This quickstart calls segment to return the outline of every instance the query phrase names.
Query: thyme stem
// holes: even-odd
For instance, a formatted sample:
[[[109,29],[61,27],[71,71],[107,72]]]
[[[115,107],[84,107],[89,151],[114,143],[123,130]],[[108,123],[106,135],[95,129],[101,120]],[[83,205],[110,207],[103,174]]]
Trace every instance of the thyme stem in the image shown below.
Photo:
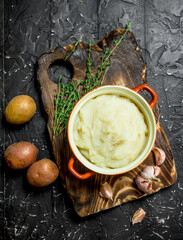
[[[75,50],[80,41],[79,39],[75,44],[73,48],[69,54],[65,57],[64,61],[68,61],[67,60],[72,54]]]

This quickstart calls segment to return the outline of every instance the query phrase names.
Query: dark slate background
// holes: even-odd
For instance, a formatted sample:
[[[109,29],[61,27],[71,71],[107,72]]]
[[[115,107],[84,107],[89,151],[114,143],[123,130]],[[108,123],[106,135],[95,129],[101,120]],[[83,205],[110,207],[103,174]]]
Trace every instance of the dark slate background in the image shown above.
[[[34,0],[30,1],[22,0],[0,0],[0,24],[1,28],[0,40],[1,44],[0,73],[0,96],[1,100],[0,123],[0,219],[0,239],[47,239],[51,240],[64,239],[81,240],[88,239],[114,239],[135,240],[133,239],[158,240],[165,239],[176,240],[183,239],[183,173],[182,148],[183,130],[182,126],[183,110],[183,102],[182,98],[183,86],[183,0],[177,0],[122,0]],[[39,149],[38,159],[45,157],[54,160],[46,126],[46,121],[36,84],[35,72],[36,58],[46,50],[53,49],[59,44],[68,45],[79,39],[86,42],[91,39],[93,44],[115,28],[123,28],[128,21],[132,21],[132,29],[142,50],[144,58],[147,64],[147,83],[156,90],[161,111],[161,122],[170,142],[177,167],[178,179],[174,185],[151,196],[81,219],[75,213],[71,202],[62,186],[59,179],[50,186],[40,189],[35,189],[29,186],[26,181],[26,170],[20,171],[12,171],[6,167],[3,158],[3,153],[7,146],[17,141],[29,141],[35,144]],[[20,126],[12,126],[7,124],[3,117],[5,107],[11,98],[20,94],[26,94],[33,97],[37,105],[37,111],[33,119],[27,124]],[[131,221],[132,215],[139,207],[143,207],[147,214],[142,223],[132,226]],[[62,69],[64,74],[68,75],[66,70]]]

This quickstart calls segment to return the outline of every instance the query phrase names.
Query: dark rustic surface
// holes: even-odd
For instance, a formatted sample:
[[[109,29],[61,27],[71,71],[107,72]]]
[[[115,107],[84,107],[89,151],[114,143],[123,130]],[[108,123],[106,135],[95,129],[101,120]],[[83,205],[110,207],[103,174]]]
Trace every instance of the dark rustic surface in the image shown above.
[[[182,132],[182,96],[183,86],[182,82],[183,48],[182,40],[183,22],[183,1],[177,1],[150,0],[145,1],[139,0],[109,0],[93,1],[89,0],[51,1],[46,0],[30,1],[1,0],[0,5],[1,45],[0,74],[1,122],[0,137],[1,141],[0,182],[0,222],[1,230],[0,239],[123,239],[173,239],[177,240],[183,238],[183,208],[182,201],[183,197]],[[161,123],[167,135],[174,154],[178,175],[178,180],[173,186],[140,200],[128,203],[107,211],[81,219],[73,212],[72,204],[64,190],[59,179],[49,187],[36,190],[28,186],[25,179],[26,171],[10,171],[4,164],[2,155],[5,148],[15,141],[27,140],[35,144],[40,149],[39,158],[47,157],[53,158],[45,120],[44,113],[35,83],[35,69],[36,57],[47,50],[55,48],[58,44],[67,45],[79,39],[86,42],[91,39],[93,44],[103,37],[113,29],[120,28],[130,20],[133,24],[132,29],[142,50],[147,66],[147,75],[146,79],[149,85],[155,89],[158,95],[161,112]],[[9,100],[17,94],[28,94],[35,99],[38,108],[33,120],[24,126],[14,127],[5,123],[2,112]],[[143,207],[147,214],[143,222],[132,227],[130,221],[133,214],[139,207]],[[66,78],[69,74],[65,71]]]
[[[53,137],[53,133],[52,128],[54,120],[54,99],[58,91],[58,84],[51,80],[55,74],[49,70],[54,68],[59,62],[64,60],[71,52],[75,44],[55,48],[43,54],[39,57],[38,61],[37,80],[39,84],[40,93],[42,101],[47,117],[47,126],[54,155],[56,162],[59,167],[61,180],[63,185],[73,202],[74,208],[79,216],[84,217],[122,204],[147,196],[139,190],[135,183],[135,179],[145,166],[155,166],[154,154],[151,153],[142,164],[130,172],[115,176],[108,176],[100,174],[96,174],[87,180],[82,181],[71,174],[68,168],[68,164],[69,160],[73,155],[64,132],[58,136]],[[131,89],[141,84],[145,83],[145,76],[146,66],[141,52],[134,35],[130,30],[123,41],[114,51],[110,59],[111,65],[107,70],[104,80],[103,85],[119,85],[127,87]],[[158,101],[153,110],[156,120],[157,132],[156,137],[155,146],[162,148],[165,152],[166,156],[166,161],[161,167],[161,172],[158,176],[161,182],[153,181],[153,194],[161,189],[168,187],[176,181],[177,177],[173,155],[167,138],[159,122],[160,114]],[[69,58],[67,62],[73,69],[72,81],[77,82],[82,79],[85,79],[87,69],[86,65],[88,54],[88,44],[80,42],[74,52]],[[125,29],[115,29],[96,44],[91,47],[91,55],[93,60],[92,69],[92,74],[96,74],[101,61],[101,55],[103,55],[106,48],[113,49],[113,41],[125,33]],[[99,193],[100,183],[108,181],[113,189],[113,201],[101,197]],[[88,169],[83,166],[77,159],[73,167],[79,172],[88,172]],[[142,93],[146,99],[150,94],[145,91]]]

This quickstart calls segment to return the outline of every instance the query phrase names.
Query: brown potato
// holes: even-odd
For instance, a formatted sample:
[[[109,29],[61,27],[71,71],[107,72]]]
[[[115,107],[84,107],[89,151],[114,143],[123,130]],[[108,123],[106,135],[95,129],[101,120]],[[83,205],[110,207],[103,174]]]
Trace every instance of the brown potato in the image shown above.
[[[55,181],[58,176],[59,172],[57,165],[52,161],[48,159],[43,159],[36,162],[30,166],[27,172],[27,179],[29,183],[30,184],[36,187],[43,187],[48,185]]]
[[[22,124],[28,122],[33,116],[36,110],[36,105],[34,101],[30,96],[24,95],[21,95],[14,97],[8,104],[5,110],[5,117],[7,121],[8,122],[12,124]]]
[[[8,166],[13,169],[23,169],[29,166],[33,163],[34,163],[36,159],[38,154],[38,150],[35,145],[32,144],[28,142],[16,142],[8,147],[5,152],[4,155],[5,160]]]

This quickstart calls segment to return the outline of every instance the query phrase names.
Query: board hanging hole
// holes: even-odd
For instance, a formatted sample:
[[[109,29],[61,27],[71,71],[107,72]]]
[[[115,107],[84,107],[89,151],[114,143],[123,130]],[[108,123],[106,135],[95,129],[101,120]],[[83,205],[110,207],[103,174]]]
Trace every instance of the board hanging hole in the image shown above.
[[[74,73],[74,69],[72,64],[68,61],[58,60],[54,62],[50,65],[48,72],[49,77],[53,82],[58,84],[60,76],[61,77],[62,77],[61,83],[68,83],[72,78]]]

